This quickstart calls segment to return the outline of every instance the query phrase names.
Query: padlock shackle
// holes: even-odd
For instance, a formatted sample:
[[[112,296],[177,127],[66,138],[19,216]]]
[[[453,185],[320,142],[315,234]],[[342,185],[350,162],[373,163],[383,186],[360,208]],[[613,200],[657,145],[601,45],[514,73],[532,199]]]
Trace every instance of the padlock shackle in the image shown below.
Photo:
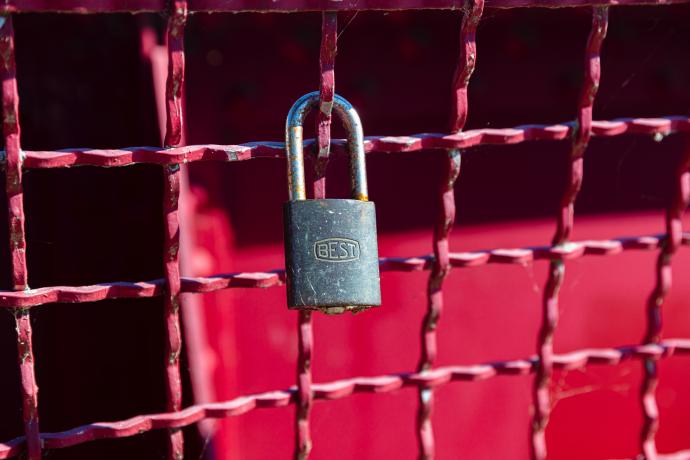
[[[297,100],[288,113],[286,124],[286,144],[288,168],[289,201],[306,200],[303,145],[303,124],[306,117],[311,111],[319,105],[319,91],[306,94]],[[333,109],[340,119],[348,133],[348,145],[350,160],[350,172],[352,196],[355,200],[368,201],[368,195],[362,125],[358,114],[351,104],[339,95],[334,94]]]

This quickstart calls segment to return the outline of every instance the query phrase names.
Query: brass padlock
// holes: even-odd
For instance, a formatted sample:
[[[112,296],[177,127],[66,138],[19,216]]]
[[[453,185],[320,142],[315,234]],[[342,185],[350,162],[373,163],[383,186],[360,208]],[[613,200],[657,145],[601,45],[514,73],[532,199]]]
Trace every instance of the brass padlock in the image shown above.
[[[335,314],[347,311],[358,311],[381,304],[375,207],[373,202],[368,201],[366,170],[362,126],[358,115],[350,103],[338,95],[334,97],[334,112],[341,119],[348,133],[352,199],[329,199],[307,200],[305,187],[303,141],[303,122],[308,113],[319,104],[319,92],[312,92],[300,98],[293,106],[288,115],[286,125],[286,143],[288,166],[289,201],[284,206],[285,257],[287,286],[287,300],[289,308],[316,310]]]

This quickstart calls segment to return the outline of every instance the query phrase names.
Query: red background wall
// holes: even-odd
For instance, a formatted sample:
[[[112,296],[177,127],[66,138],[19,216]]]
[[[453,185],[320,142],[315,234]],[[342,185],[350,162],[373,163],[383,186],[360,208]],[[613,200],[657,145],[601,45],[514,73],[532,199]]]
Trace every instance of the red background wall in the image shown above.
[[[143,22],[161,28],[159,17],[26,15],[17,18],[17,55],[24,149],[157,145],[159,137],[150,69],[140,58],[139,27]],[[187,32],[187,113],[189,143],[229,143],[281,139],[285,116],[293,100],[317,86],[320,15],[239,15],[194,15]],[[30,286],[160,278],[160,169],[150,166],[107,170],[30,171],[25,178]],[[162,301],[150,299],[39,307],[33,316],[42,431],[57,431],[93,421],[110,420],[164,410]],[[358,107],[367,136],[447,131],[449,87],[458,52],[459,12],[342,14],[336,74],[336,90]],[[589,20],[588,10],[487,10],[478,31],[478,67],[471,84],[468,129],[563,121],[574,118]],[[451,242],[452,251],[548,244],[554,229],[556,208],[563,186],[568,143],[533,143],[502,147],[484,147],[467,151],[456,190],[458,218]],[[274,159],[232,164],[197,164],[190,166],[195,240],[189,271],[195,275],[282,267],[281,205],[286,198],[285,164]],[[688,7],[613,8],[602,58],[602,84],[595,108],[595,119],[688,113]],[[534,353],[546,264],[494,266],[454,270],[446,284],[446,308],[440,324],[440,365],[522,358]],[[586,155],[584,186],[578,202],[574,240],[663,232],[663,209],[670,197],[672,170],[687,140],[675,135],[659,143],[644,137],[594,139]],[[296,354],[296,316],[285,309],[283,289],[228,291],[199,297],[205,311],[215,396],[219,400],[293,385]],[[316,317],[314,381],[412,370],[416,364],[427,273],[385,273],[382,278],[384,306],[356,316]],[[643,252],[568,262],[555,348],[558,352],[635,343],[642,337],[645,301],[653,286],[654,254]],[[641,364],[635,362],[561,374],[553,386],[557,401],[547,435],[553,458],[618,458],[634,456],[641,418],[637,400]],[[532,377],[503,377],[475,383],[454,383],[438,390],[434,418],[439,458],[526,458]],[[314,458],[413,458],[416,454],[414,431],[416,393],[410,389],[387,395],[362,395],[316,405],[313,415]],[[371,196],[377,204],[382,257],[429,253],[443,155],[440,151],[396,155],[374,154],[367,159]],[[190,459],[212,451],[219,458],[290,458],[293,408],[255,412],[218,423],[218,435],[206,446],[193,427],[186,430]],[[690,376],[687,358],[673,358],[661,364],[659,449],[666,452],[688,447],[690,397],[683,382]],[[0,368],[9,370],[2,381],[0,431],[4,440],[22,434],[11,316],[0,314]],[[51,458],[161,458],[165,452],[163,437],[156,432],[126,440],[102,441],[50,453]],[[690,258],[683,249],[675,260],[676,282],[666,308],[666,337],[689,336],[687,271]],[[342,161],[334,161],[328,178],[333,197],[346,195]],[[192,404],[186,367],[186,403]],[[1,267],[0,277],[7,288],[7,267]]]

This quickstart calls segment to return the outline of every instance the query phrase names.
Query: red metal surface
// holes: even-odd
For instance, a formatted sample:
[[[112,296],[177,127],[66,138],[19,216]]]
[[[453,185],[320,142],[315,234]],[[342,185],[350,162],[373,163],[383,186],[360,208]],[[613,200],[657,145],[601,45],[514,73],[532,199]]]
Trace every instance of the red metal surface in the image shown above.
[[[585,58],[585,77],[575,123],[521,126],[511,129],[479,129],[462,132],[467,116],[467,87],[476,60],[475,31],[484,6],[481,0],[468,3],[460,30],[462,47],[454,86],[453,133],[368,138],[366,151],[407,152],[429,149],[450,149],[440,191],[440,209],[433,241],[434,254],[420,257],[381,259],[381,271],[431,270],[428,283],[428,309],[422,327],[422,353],[417,372],[353,378],[318,384],[311,383],[314,345],[312,314],[301,313],[298,320],[297,386],[290,389],[240,397],[225,402],[198,404],[183,409],[180,370],[181,336],[179,314],[181,292],[206,292],[234,287],[266,287],[282,285],[283,271],[232,274],[203,278],[181,278],[179,271],[179,235],[178,206],[181,163],[206,160],[230,162],[256,158],[282,158],[282,143],[262,143],[181,147],[183,130],[184,32],[187,14],[196,11],[282,11],[324,9],[462,8],[458,1],[355,1],[345,2],[293,0],[257,2],[197,0],[172,2],[168,25],[168,66],[165,149],[149,147],[113,150],[20,151],[19,138],[18,97],[13,54],[14,42],[11,18],[7,16],[0,30],[3,80],[3,118],[13,291],[0,291],[0,306],[15,310],[25,436],[0,444],[0,458],[10,458],[27,452],[30,459],[41,458],[41,448],[65,448],[98,439],[127,438],[152,430],[168,429],[168,459],[183,459],[182,427],[207,419],[240,415],[255,409],[296,405],[295,458],[308,458],[311,448],[310,415],[315,399],[335,400],[357,393],[388,393],[410,386],[419,390],[418,431],[420,458],[435,458],[434,435],[430,421],[435,399],[432,389],[454,381],[476,381],[500,375],[535,375],[532,456],[535,460],[547,458],[545,431],[553,403],[549,389],[556,370],[576,370],[592,364],[618,365],[624,359],[641,359],[645,364],[644,382],[640,395],[644,419],[640,449],[645,458],[690,458],[689,451],[659,456],[655,442],[659,416],[655,393],[658,381],[657,360],[677,354],[690,354],[689,339],[661,339],[661,309],[671,285],[671,258],[680,246],[690,244],[690,235],[682,233],[681,216],[690,199],[690,150],[685,151],[677,173],[676,193],[666,216],[666,235],[573,243],[568,240],[573,227],[573,206],[582,181],[583,157],[590,136],[615,136],[626,133],[660,135],[690,131],[690,120],[686,116],[592,122],[592,109],[599,82],[599,55],[608,22],[607,7],[595,7]],[[137,162],[163,165],[164,279],[138,283],[118,282],[76,287],[55,286],[32,290],[27,287],[22,194],[22,168],[62,168],[80,165],[108,167],[130,165]],[[55,302],[85,302],[124,297],[139,298],[163,295],[165,302],[167,412],[114,422],[94,423],[55,433],[39,433],[37,392],[29,315],[30,307]],[[460,149],[487,144],[514,144],[530,140],[559,140],[572,139],[568,179],[561,204],[556,233],[550,246],[508,250],[498,249],[465,253],[451,253],[448,240],[455,214],[454,185],[460,171]],[[478,266],[493,263],[526,263],[549,259],[550,265],[543,301],[543,322],[538,338],[537,357],[464,366],[434,366],[437,355],[437,323],[443,307],[443,282],[451,268]],[[656,286],[649,301],[647,331],[642,344],[616,348],[586,349],[559,355],[554,352],[552,342],[558,315],[559,290],[564,276],[563,262],[587,255],[611,255],[631,249],[659,250]],[[325,196],[325,173],[330,135],[329,102],[334,94],[337,18],[334,13],[323,13],[320,65],[321,110],[317,119],[316,162],[313,191],[316,198]],[[160,1],[99,1],[86,7],[75,1],[49,2],[28,0],[5,3],[3,11],[72,11],[79,12],[164,10],[168,4]],[[638,4],[663,4],[675,2],[529,2],[498,0],[486,3],[488,7]],[[343,154],[343,141],[336,141],[334,153]]]

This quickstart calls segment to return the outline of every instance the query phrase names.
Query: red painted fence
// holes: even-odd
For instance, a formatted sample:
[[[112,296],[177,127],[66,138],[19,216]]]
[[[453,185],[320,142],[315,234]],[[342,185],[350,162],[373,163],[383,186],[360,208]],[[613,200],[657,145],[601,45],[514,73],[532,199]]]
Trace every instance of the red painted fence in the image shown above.
[[[3,78],[4,176],[8,215],[7,289],[0,293],[0,306],[12,314],[14,355],[17,387],[2,398],[21,401],[22,434],[8,421],[0,458],[20,456],[116,457],[317,458],[387,457],[454,458],[572,458],[690,458],[685,438],[689,400],[683,393],[690,342],[687,327],[687,235],[681,220],[690,198],[687,95],[674,97],[672,81],[687,81],[688,64],[671,58],[683,47],[688,6],[664,2],[362,1],[152,1],[48,2],[19,0],[5,4],[0,38]],[[366,133],[391,133],[366,139],[373,199],[379,203],[384,306],[359,316],[328,318],[284,309],[279,203],[284,199],[283,162],[244,161],[285,157],[279,142],[245,142],[278,132],[290,101],[318,85],[323,99],[316,126],[313,197],[326,196],[326,168],[330,156],[329,183],[337,196],[343,185],[330,171],[342,166],[343,140],[331,141],[329,103],[336,90],[352,100],[362,113]],[[96,16],[22,15],[31,12],[125,12],[165,12],[165,49],[155,43],[155,24],[127,19],[150,66],[150,89],[141,92],[139,123],[106,112],[98,122],[78,110],[68,114],[31,94],[43,77],[38,71],[27,75],[28,91],[22,88],[21,63],[40,69],[41,58],[20,54],[22,33],[15,38],[13,20],[26,27],[26,41],[43,50],[57,22],[84,26]],[[97,57],[86,67],[60,61],[91,45],[78,32],[62,30],[62,57],[43,56],[50,71],[96,73],[109,85],[107,109],[126,114],[116,88],[134,97],[133,78],[115,61],[109,75],[98,74]],[[613,51],[651,40],[634,27],[658,9],[666,34],[632,72],[606,86],[606,39],[613,29]],[[618,210],[605,191],[626,176],[622,162],[639,157],[636,145],[615,144],[621,136],[639,139],[642,150],[664,152],[632,167],[643,183],[633,203]],[[230,33],[203,12],[301,12],[322,9],[321,40],[314,45],[312,14],[303,23],[261,15],[233,17]],[[45,124],[80,120],[103,129],[103,149],[65,148],[67,142],[80,144],[90,130],[74,127],[71,135],[35,136]],[[112,148],[155,131],[155,105],[165,117],[163,147]],[[404,35],[387,54],[367,55],[390,37],[364,34],[369,21]],[[673,64],[640,90],[632,80],[659,54]],[[608,177],[585,165],[594,152],[615,151],[620,162]],[[223,68],[229,34],[238,43],[258,26],[263,38],[242,50]],[[481,21],[493,23],[487,47],[503,45],[482,71]],[[392,10],[442,9],[436,13],[406,12],[374,19],[334,10]],[[493,8],[576,6],[556,13],[540,11],[535,22],[525,21],[531,10],[512,15]],[[547,72],[558,66],[566,70],[550,99],[533,92],[551,85]],[[287,71],[250,75],[272,60],[262,50],[274,50]],[[562,44],[534,36],[541,30],[557,33],[586,32]],[[546,215],[556,210],[556,228],[543,220],[499,224],[486,222]],[[629,17],[615,30],[615,12],[641,3],[651,5]],[[588,212],[607,212],[607,217],[586,216],[574,227],[574,207],[582,202]],[[641,94],[655,94],[630,113],[616,113]],[[666,207],[665,216],[647,212],[649,190],[660,190],[650,204]],[[79,102],[85,87],[55,86]],[[160,309],[144,313],[143,298],[161,298]],[[92,37],[125,36],[104,24]],[[605,120],[594,120],[602,86]],[[336,53],[348,34],[359,47]],[[20,122],[29,112],[29,134],[20,139]],[[507,24],[516,24],[516,40],[505,39]],[[433,125],[444,134],[410,134]],[[80,343],[80,334],[90,334],[96,349]],[[561,65],[579,48],[578,64]],[[538,67],[529,66],[533,49],[539,49]],[[449,30],[460,38],[438,46]],[[117,370],[99,386],[87,382]],[[90,409],[106,418],[82,419]],[[438,120],[449,114],[452,122],[446,130]],[[371,70],[347,73],[360,62]],[[386,67],[396,60],[403,65],[389,74]],[[36,118],[46,106],[57,114]],[[112,50],[104,63],[127,52]],[[475,69],[481,89],[472,94]],[[527,64],[518,72],[500,66]],[[496,212],[496,193],[505,208]],[[618,97],[632,84],[632,96]],[[230,125],[219,122],[225,109]],[[119,319],[110,310],[128,311]],[[484,106],[500,108],[494,116]]]

